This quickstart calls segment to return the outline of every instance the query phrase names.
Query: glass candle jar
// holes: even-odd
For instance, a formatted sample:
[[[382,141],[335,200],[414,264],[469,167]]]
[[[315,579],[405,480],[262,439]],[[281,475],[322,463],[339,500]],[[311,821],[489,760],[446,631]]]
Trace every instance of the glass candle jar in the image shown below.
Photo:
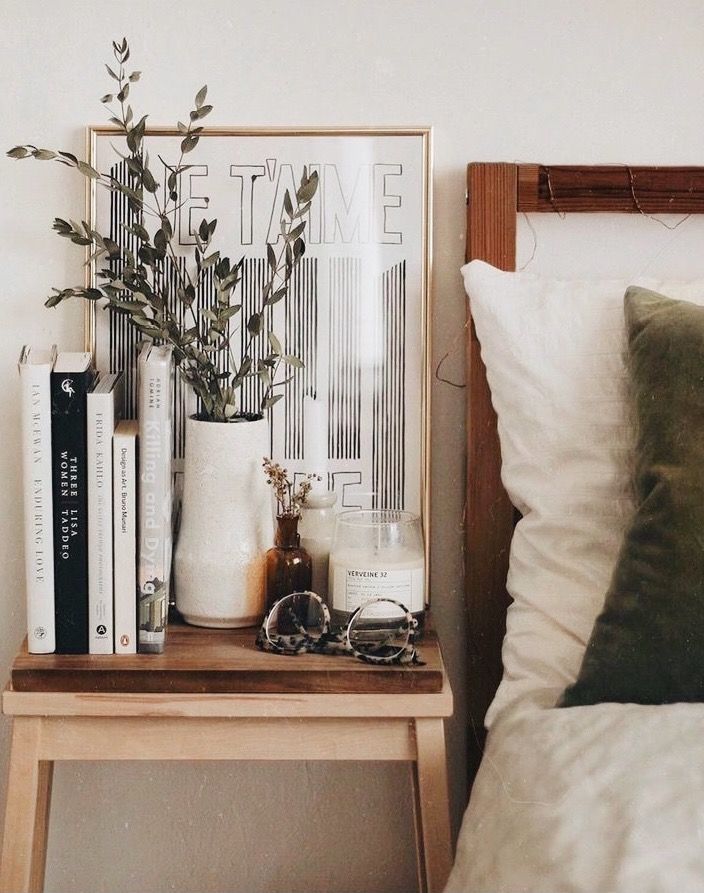
[[[421,620],[425,605],[425,555],[420,517],[409,512],[392,510],[346,511],[338,515],[329,563],[329,602],[333,620],[342,623],[362,604],[374,598],[385,598],[399,601]]]

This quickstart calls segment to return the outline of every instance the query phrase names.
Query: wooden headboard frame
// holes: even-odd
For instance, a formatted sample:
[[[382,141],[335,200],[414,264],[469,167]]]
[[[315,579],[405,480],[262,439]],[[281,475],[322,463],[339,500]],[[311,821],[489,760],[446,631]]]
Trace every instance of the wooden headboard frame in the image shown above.
[[[550,166],[534,164],[474,163],[468,165],[466,259],[482,259],[503,270],[515,270],[517,212],[598,212],[641,213],[646,215],[704,213],[704,167],[574,166]],[[481,746],[484,716],[499,683],[502,670],[500,655],[509,600],[506,590],[509,547],[515,521],[514,512],[500,481],[500,453],[495,419],[474,325],[469,321],[467,343],[467,459],[466,576],[470,662],[469,705],[470,720],[475,734],[471,743]]]

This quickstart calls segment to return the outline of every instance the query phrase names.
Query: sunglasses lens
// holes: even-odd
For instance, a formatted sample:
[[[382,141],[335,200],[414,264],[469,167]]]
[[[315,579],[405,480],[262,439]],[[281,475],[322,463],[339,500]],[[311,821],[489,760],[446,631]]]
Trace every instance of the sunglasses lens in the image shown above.
[[[400,606],[393,602],[385,600],[377,600],[363,606],[352,622],[349,629],[349,641],[353,650],[360,654],[381,657],[395,657],[403,652],[408,643],[411,630],[408,615]]]
[[[282,599],[272,610],[267,625],[267,637],[271,640],[281,636],[308,636],[318,639],[324,630],[325,619],[321,603],[312,593],[302,592],[289,595]]]

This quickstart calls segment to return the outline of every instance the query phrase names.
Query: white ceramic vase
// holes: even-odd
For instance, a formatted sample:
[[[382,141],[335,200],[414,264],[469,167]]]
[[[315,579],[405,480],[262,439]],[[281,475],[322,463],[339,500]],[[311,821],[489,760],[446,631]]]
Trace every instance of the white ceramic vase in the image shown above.
[[[225,423],[201,421],[189,418],[186,425],[185,472],[181,525],[175,553],[174,569],[177,607],[188,623],[203,627],[232,628],[254,625],[260,621],[264,612],[265,594],[265,552],[273,545],[273,517],[270,491],[262,470],[262,460],[269,452],[268,421]]]

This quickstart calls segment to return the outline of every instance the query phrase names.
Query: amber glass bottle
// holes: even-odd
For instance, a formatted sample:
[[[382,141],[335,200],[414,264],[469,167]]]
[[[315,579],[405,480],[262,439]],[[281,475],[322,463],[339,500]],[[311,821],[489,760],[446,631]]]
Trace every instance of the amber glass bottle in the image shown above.
[[[267,611],[279,599],[293,592],[310,591],[312,579],[312,559],[308,552],[300,546],[300,536],[298,532],[298,523],[301,518],[297,515],[278,515],[277,520],[277,528],[275,536],[275,546],[266,552],[266,583]]]

